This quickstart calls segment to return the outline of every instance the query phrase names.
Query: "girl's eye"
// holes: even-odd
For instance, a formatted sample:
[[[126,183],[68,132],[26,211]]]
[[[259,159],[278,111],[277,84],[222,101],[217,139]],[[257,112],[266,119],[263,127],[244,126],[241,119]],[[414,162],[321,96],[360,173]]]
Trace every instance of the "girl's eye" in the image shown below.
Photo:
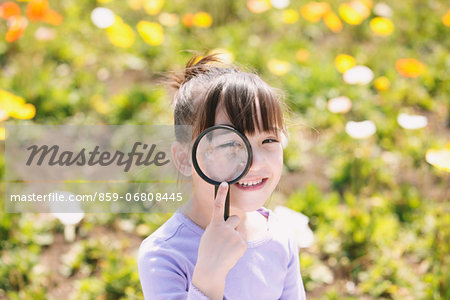
[[[239,147],[240,145],[241,144],[235,141],[230,141],[225,143],[224,143],[218,146],[218,147],[222,148],[231,147]]]
[[[263,142],[263,144],[266,143],[271,143],[278,142],[278,140],[273,138],[267,138],[269,139],[265,139]]]

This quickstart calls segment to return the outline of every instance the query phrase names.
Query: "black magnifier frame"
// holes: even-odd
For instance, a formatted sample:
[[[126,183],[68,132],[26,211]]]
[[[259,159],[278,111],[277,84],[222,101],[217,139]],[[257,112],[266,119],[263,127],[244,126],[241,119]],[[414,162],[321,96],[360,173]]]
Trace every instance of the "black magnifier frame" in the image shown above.
[[[245,145],[248,155],[247,163],[244,169],[240,175],[231,181],[227,181],[228,185],[228,188],[225,205],[224,221],[229,217],[229,189],[231,185],[237,182],[246,175],[251,166],[253,159],[252,149],[250,143],[244,134],[243,134],[233,127],[225,124],[221,124],[219,125],[215,125],[208,128],[201,132],[194,142],[192,150],[192,159],[193,165],[195,169],[201,178],[207,182],[215,186],[215,194],[216,196],[219,185],[222,183],[210,178],[205,174],[203,172],[199,166],[196,155],[199,143],[204,136],[213,130],[220,129],[224,129],[229,130],[238,135],[243,141]]]

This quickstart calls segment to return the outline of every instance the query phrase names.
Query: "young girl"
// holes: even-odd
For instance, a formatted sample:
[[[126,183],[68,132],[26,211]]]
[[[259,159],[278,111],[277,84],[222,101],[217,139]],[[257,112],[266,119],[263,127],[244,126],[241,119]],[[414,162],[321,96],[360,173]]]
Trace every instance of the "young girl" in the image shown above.
[[[306,299],[300,272],[298,249],[287,228],[283,228],[273,212],[262,206],[274,190],[281,176],[283,164],[282,140],[285,130],[280,101],[270,87],[256,75],[232,68],[210,64],[219,61],[215,56],[208,56],[196,63],[192,58],[182,75],[175,78],[174,86],[179,88],[175,98],[174,120],[176,125],[193,125],[192,140],[186,140],[185,133],[178,131],[176,135],[178,141],[172,149],[175,163],[183,174],[192,176],[193,196],[183,207],[179,208],[169,220],[143,241],[139,249],[138,262],[139,274],[145,298],[155,300],[194,299],[261,300],[287,299],[291,300]],[[219,124],[230,125],[246,135],[252,147],[253,159],[248,173],[230,188],[230,217],[224,222],[224,205],[228,186],[226,182],[221,184],[215,198],[214,187],[200,178],[191,165],[189,146],[204,129]]]

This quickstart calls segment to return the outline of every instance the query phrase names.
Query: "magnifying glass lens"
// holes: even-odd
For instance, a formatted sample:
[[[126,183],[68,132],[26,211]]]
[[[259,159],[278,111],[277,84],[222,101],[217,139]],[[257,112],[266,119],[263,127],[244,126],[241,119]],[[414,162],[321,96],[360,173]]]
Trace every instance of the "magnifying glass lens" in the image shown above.
[[[240,176],[245,171],[249,158],[249,154],[244,141],[241,136],[231,130],[224,128],[217,128],[210,131],[203,136],[199,142],[196,153],[196,157],[199,167],[204,174],[211,179],[218,182],[228,181],[229,182],[234,180]]]

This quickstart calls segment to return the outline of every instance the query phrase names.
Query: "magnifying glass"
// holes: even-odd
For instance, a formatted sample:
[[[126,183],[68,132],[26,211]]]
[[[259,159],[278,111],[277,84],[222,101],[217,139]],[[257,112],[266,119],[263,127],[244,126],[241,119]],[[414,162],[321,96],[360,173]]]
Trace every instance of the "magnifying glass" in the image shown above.
[[[211,184],[215,185],[215,197],[218,189],[221,182],[226,181],[228,184],[228,188],[225,205],[224,219],[226,220],[229,216],[229,189],[231,185],[239,181],[248,171],[252,162],[252,152],[250,144],[247,138],[233,127],[226,125],[215,125],[204,130],[196,139],[193,145],[192,154],[192,159],[194,167],[196,171],[202,179]]]

